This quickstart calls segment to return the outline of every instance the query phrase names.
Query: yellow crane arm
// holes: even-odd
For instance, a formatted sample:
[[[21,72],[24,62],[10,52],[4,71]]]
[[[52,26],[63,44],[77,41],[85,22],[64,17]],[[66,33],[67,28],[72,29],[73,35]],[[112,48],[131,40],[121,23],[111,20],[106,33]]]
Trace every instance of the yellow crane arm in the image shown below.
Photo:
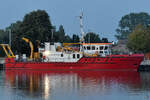
[[[23,37],[22,39],[26,42],[29,43],[31,51],[30,53],[30,57],[28,58],[32,59],[33,57],[33,52],[34,48],[32,42],[28,39]]]
[[[82,43],[63,43],[63,46],[67,46],[80,44]]]
[[[8,58],[15,58],[15,57],[10,47],[8,44],[0,44],[0,46],[2,46],[2,47]],[[5,48],[8,48],[8,49]],[[7,50],[9,50],[7,51]],[[8,52],[9,51],[9,53]],[[10,54],[9,54],[10,53]]]
[[[4,51],[8,58],[12,58],[11,57],[7,51],[5,45],[1,45]]]
[[[15,56],[12,51],[9,45],[7,45],[7,47],[11,55],[11,57],[15,57]]]
[[[31,60],[33,57],[33,48],[34,50],[33,45],[31,41],[29,43],[31,51],[30,58]]]
[[[23,37],[22,40],[23,40],[28,43],[29,43],[29,39]]]

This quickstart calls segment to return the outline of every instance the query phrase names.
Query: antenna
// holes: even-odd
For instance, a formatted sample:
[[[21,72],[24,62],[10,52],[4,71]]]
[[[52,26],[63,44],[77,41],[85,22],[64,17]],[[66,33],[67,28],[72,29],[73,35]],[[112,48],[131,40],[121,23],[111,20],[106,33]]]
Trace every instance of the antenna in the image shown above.
[[[80,42],[82,43],[86,42],[84,41],[84,37],[83,24],[83,10],[80,15],[81,16],[77,16],[80,18],[80,25],[81,37]]]

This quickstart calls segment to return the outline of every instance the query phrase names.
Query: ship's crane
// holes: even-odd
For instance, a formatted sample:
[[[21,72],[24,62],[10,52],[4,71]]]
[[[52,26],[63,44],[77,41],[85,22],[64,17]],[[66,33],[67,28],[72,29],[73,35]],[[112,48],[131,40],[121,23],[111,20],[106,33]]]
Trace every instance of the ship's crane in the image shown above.
[[[39,59],[39,52],[34,52],[34,51],[36,48],[34,48],[33,43],[28,39],[24,37],[21,39],[23,40],[28,43],[29,43],[29,44],[31,51],[30,50],[30,55],[29,59],[34,59],[32,58],[36,59]],[[38,42],[37,44],[39,45],[39,41],[35,41]],[[38,49],[39,46],[37,46]]]
[[[23,40],[28,43],[29,43],[30,47],[31,50],[29,59],[33,59],[33,52],[34,48],[32,42],[28,39],[24,37],[21,39]]]
[[[81,45],[81,43],[63,43],[64,48],[66,46],[77,45]]]
[[[63,48],[64,50],[69,50],[69,51],[79,51],[78,48],[74,48],[74,47],[72,47],[72,46],[74,46],[74,45],[77,46],[77,45],[81,45],[81,43],[63,43],[62,45],[63,45]],[[71,47],[70,47],[71,46]]]
[[[15,57],[9,45],[7,44],[0,44],[0,45],[3,49],[8,58],[15,58]]]

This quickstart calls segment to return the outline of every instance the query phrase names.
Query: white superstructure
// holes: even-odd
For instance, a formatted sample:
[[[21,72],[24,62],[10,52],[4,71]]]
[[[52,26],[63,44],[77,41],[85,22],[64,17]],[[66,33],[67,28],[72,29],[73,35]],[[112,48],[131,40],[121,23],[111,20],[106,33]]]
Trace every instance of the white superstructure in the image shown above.
[[[81,58],[84,56],[87,57],[96,57],[105,56],[111,54],[110,49],[109,50],[110,46],[111,43],[84,43],[81,45],[83,48],[82,53],[81,50],[76,50],[72,49],[75,47],[64,47],[59,43],[50,43],[46,42],[44,46],[44,48],[42,52],[42,53],[44,57],[44,61],[47,62],[76,62]],[[80,48],[79,46],[78,48]]]
[[[76,62],[84,55],[82,53],[74,51],[67,50],[61,47],[60,50],[57,50],[58,46],[59,47],[61,46],[57,44],[59,43],[49,44],[51,43],[45,43],[45,48],[43,54],[45,56],[45,60],[43,61],[48,62]]]

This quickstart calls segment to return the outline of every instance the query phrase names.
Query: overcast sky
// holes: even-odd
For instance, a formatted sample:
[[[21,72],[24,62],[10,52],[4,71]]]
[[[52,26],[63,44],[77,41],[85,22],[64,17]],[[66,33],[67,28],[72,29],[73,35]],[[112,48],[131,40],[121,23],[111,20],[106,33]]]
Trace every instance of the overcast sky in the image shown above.
[[[84,15],[84,28],[85,32],[92,31],[98,33],[99,33],[100,36],[109,38],[109,40],[114,40],[115,29],[117,28],[119,20],[121,19],[121,17],[132,12],[146,12],[150,13],[150,0],[0,0],[0,29],[3,29],[8,26],[12,23],[16,22],[18,20],[22,20],[25,14],[37,9],[46,10],[50,17],[52,24],[56,26],[58,30],[59,25],[63,25],[66,33],[70,35],[75,34],[80,34],[79,23],[79,21],[76,16],[79,16],[80,14],[81,9],[83,9]]]

